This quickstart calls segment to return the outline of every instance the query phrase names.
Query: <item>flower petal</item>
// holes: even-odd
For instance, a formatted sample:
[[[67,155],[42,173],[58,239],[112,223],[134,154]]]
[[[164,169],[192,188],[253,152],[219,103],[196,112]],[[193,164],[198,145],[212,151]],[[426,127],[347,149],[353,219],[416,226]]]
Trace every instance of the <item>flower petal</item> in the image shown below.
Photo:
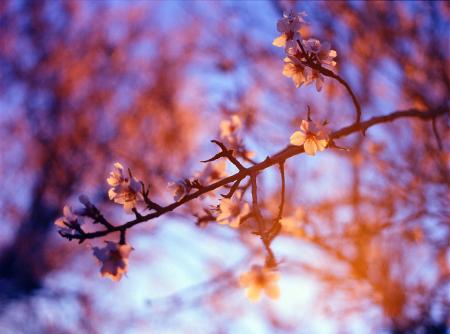
[[[309,129],[309,121],[305,120],[302,120],[300,127],[300,128],[305,134]]]
[[[274,39],[272,43],[274,46],[281,47],[285,46],[286,42],[287,39],[286,34],[283,33],[278,37]]]
[[[320,139],[322,140],[316,140],[316,144],[319,151],[324,151],[327,145],[328,141],[324,139]]]
[[[255,302],[259,301],[261,296],[261,288],[259,285],[255,285],[253,284],[249,286],[246,291],[246,295],[247,297],[250,301]]]
[[[306,137],[305,133],[300,131],[297,131],[293,133],[290,138],[290,142],[292,145],[299,146],[303,145],[305,143]]]
[[[269,298],[270,297],[272,299],[278,299],[280,295],[280,290],[278,286],[278,285],[271,283],[273,284],[267,284],[265,287],[265,292]]]
[[[311,139],[307,139],[304,144],[304,147],[305,153],[309,155],[314,156],[317,150],[317,146],[316,145],[315,140]]]

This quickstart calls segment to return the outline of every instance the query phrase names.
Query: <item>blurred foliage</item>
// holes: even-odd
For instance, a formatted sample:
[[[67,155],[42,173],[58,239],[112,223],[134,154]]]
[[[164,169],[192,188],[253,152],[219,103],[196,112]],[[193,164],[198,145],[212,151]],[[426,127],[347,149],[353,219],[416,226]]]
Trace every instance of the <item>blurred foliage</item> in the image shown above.
[[[195,258],[209,267],[207,274],[191,273],[202,285],[167,298],[136,315],[103,306],[112,298],[104,290],[75,282],[99,275],[88,251],[60,239],[53,225],[64,203],[84,191],[110,215],[119,219],[124,217],[107,202],[105,177],[114,161],[124,161],[142,179],[151,183],[154,199],[167,202],[166,182],[193,174],[213,150],[208,141],[216,136],[220,119],[234,112],[245,121],[246,141],[260,160],[284,147],[309,105],[316,119],[329,119],[331,128],[338,129],[350,123],[354,116],[350,98],[338,83],[327,80],[320,95],[311,88],[296,90],[288,79],[282,76],[282,54],[270,44],[277,34],[275,24],[282,11],[292,7],[309,13],[304,35],[329,41],[338,54],[338,72],[349,81],[362,105],[363,118],[411,108],[427,111],[449,106],[450,82],[450,7],[448,2],[237,2],[0,1],[0,168],[3,182],[0,194],[0,326],[6,333],[133,332],[164,331],[176,325],[176,332],[225,332],[313,333],[308,314],[333,319],[333,332],[358,332],[351,325],[358,318],[371,332],[412,333],[446,333],[450,311],[449,189],[450,137],[448,115],[434,122],[443,147],[439,147],[431,122],[405,119],[370,129],[365,138],[355,134],[338,142],[352,151],[328,150],[315,160],[302,155],[287,162],[287,192],[286,215],[292,215],[294,223],[273,246],[282,258],[281,274],[299,284],[312,279],[316,295],[302,310],[295,302],[297,290],[281,290],[282,295],[291,295],[295,307],[287,313],[282,301],[254,306],[243,300],[236,282],[236,271],[262,255],[258,245],[246,229],[225,233],[211,224],[199,229],[192,214],[203,207],[200,201],[170,217],[143,226],[135,240],[150,253],[140,252],[138,245],[130,260],[130,277],[135,267],[150,267],[163,260],[152,241],[170,225],[188,230],[175,240],[168,240],[169,247],[189,258]],[[260,186],[265,215],[276,215],[279,195],[277,170],[265,173]],[[216,239],[240,250],[241,267],[231,267],[199,247],[211,248]],[[186,310],[198,312],[192,318],[179,316],[172,324],[145,321],[175,316]],[[65,288],[52,286],[52,277],[75,277]],[[232,327],[246,313],[256,328]],[[68,323],[54,314],[71,314]],[[191,328],[192,319],[201,319],[201,323]],[[168,262],[184,263],[183,257]]]

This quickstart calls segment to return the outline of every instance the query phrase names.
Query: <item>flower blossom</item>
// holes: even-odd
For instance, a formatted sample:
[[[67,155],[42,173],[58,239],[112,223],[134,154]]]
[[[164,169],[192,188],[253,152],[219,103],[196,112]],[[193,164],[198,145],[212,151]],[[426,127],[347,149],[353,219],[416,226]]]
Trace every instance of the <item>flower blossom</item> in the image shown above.
[[[227,141],[228,143],[232,144],[236,144],[237,140],[237,135],[238,131],[242,128],[242,122],[238,115],[232,115],[230,119],[221,121],[220,126],[220,138]]]
[[[325,125],[321,125],[317,123],[310,121],[302,120],[300,128],[300,131],[294,132],[290,138],[290,144],[297,146],[303,146],[306,154],[314,156],[317,151],[323,151],[326,147],[328,143],[329,139],[329,134],[328,130]]]
[[[282,74],[287,77],[291,77],[294,83],[297,88],[304,84],[304,83],[308,84],[309,82],[307,75],[306,67],[296,58],[294,57],[285,57],[284,60],[285,63]]]
[[[327,42],[322,43],[316,39],[309,39],[303,42],[305,46],[306,50],[313,62],[317,63],[319,65],[331,70],[336,66],[336,61],[332,60],[337,56],[336,50],[331,50],[331,45]],[[308,67],[306,73],[307,73],[308,83],[311,83],[315,81],[317,91],[321,91],[324,82],[324,78],[319,70]]]
[[[245,273],[241,275],[239,279],[239,283],[242,287],[246,288],[246,295],[249,300],[253,302],[258,302],[261,296],[261,292],[264,291],[266,295],[272,299],[278,299],[280,294],[279,288],[276,282],[278,281],[279,275],[275,272],[265,267],[258,265],[253,265],[250,271]]]
[[[307,16],[305,12],[297,13],[291,11],[288,13],[284,13],[282,18],[278,20],[277,25],[277,29],[281,34],[279,37],[275,38],[272,44],[278,47],[286,46],[286,50],[288,41],[295,41],[300,38],[299,32],[302,24],[306,23],[303,18],[303,17]],[[293,45],[291,43],[291,48]]]
[[[198,180],[199,180],[202,185],[207,185],[217,180],[224,178],[224,177],[228,176],[227,171],[226,173],[227,160],[226,162],[225,158],[214,163],[208,163],[202,172],[197,175]]]
[[[315,82],[316,88],[317,91],[321,91],[324,81],[324,77],[318,69],[311,68],[306,65],[306,59],[303,55],[299,57],[300,54],[296,56],[291,52],[287,50],[288,56],[284,58],[285,64],[283,70],[283,75],[292,78],[297,88],[304,84],[310,84]],[[336,62],[333,60],[337,55],[336,50],[331,50],[329,42],[322,43],[316,39],[308,39],[310,40],[303,41],[309,58],[318,65],[325,67],[331,70],[336,66]]]
[[[316,39],[309,39],[303,41],[307,52],[308,52],[314,56],[316,61],[326,68],[333,69],[336,65],[336,61],[332,60],[338,55],[336,51],[331,49],[331,46],[329,42],[322,43]]]
[[[283,231],[298,237],[302,237],[305,236],[305,232],[302,225],[303,225],[305,217],[305,211],[300,207],[295,210],[295,211],[294,215],[283,217],[280,221]]]
[[[100,270],[102,277],[108,277],[115,281],[119,281],[122,277],[128,270],[128,259],[129,255],[133,249],[130,245],[124,244],[119,244],[114,242],[106,241],[106,246],[102,248],[93,247],[93,254],[99,261],[102,265]]]
[[[75,234],[80,225],[83,224],[83,220],[80,218],[73,212],[71,207],[67,205],[65,205],[63,209],[63,217],[58,218],[55,222],[55,225],[59,227],[60,228],[59,232],[66,234]]]
[[[191,188],[186,182],[182,181],[179,181],[175,182],[171,182],[168,184],[168,188],[171,192],[173,196],[174,201],[178,201],[190,192]]]
[[[333,70],[336,65],[334,59],[337,55],[336,51],[331,49],[330,43],[326,42],[322,43],[316,39],[301,40],[300,28],[305,22],[303,18],[307,13],[295,13],[291,11],[290,13],[284,13],[282,18],[277,22],[277,30],[282,34],[273,41],[273,45],[280,47],[285,47],[285,52],[287,56],[284,60],[285,64],[283,70],[284,75],[292,78],[297,88],[304,84],[310,84],[315,82],[316,90],[321,92],[324,82],[324,78],[319,68],[323,66],[329,70]]]
[[[216,220],[220,224],[226,224],[231,227],[235,228],[239,227],[240,222],[243,217],[250,213],[250,208],[248,203],[245,201],[241,208],[241,202],[237,195],[230,199],[224,197],[220,202],[219,208],[220,212]]]
[[[109,177],[107,179],[108,183],[111,187],[108,192],[109,198],[115,202],[124,206],[124,210],[129,213],[136,207],[137,203],[143,199],[141,192],[140,194],[141,186],[139,180],[134,177],[125,177],[123,171],[123,166],[117,162],[114,164],[115,170],[111,172]]]

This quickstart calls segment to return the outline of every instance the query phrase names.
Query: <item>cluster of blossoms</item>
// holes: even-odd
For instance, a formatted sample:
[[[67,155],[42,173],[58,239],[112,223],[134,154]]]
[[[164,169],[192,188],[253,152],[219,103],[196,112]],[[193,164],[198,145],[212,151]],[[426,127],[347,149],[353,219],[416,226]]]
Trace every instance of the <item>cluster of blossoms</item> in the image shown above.
[[[103,277],[107,277],[113,280],[113,281],[117,281],[121,279],[123,275],[127,272],[128,268],[128,259],[129,255],[133,249],[130,245],[124,244],[120,244],[110,241],[106,241],[106,246],[102,248],[93,247],[93,253],[94,255],[102,265],[100,272]]]
[[[128,257],[132,249],[132,247],[126,244],[123,244],[107,241],[106,246],[102,248],[94,247],[92,248],[94,256],[98,259],[101,264],[101,276],[108,277],[115,281],[120,280],[123,275],[127,272],[128,261]],[[84,194],[78,198],[85,207],[82,209],[76,210],[75,214],[70,207],[66,205],[63,210],[64,216],[59,218],[55,221],[55,225],[59,227],[59,233],[64,236],[84,235],[84,232],[80,226],[84,223],[83,218],[78,216],[88,216],[92,218],[96,215],[98,211]]]
[[[130,170],[128,170],[129,177],[124,176],[124,167],[119,163],[117,162],[114,164],[115,170],[111,172],[109,177],[107,178],[107,182],[111,187],[108,192],[108,197],[116,203],[123,205],[124,209],[127,213],[131,212],[133,208],[136,208],[138,202],[142,201],[143,197],[141,192],[142,186],[138,179],[132,176]]]
[[[109,199],[118,204],[123,205],[125,212],[131,213],[144,198],[143,193],[143,186],[139,180],[131,175],[131,171],[128,169],[128,177],[124,175],[124,167],[117,161],[114,165],[114,169],[107,178],[107,182],[111,187],[108,192]],[[122,241],[118,243],[109,241],[106,241],[106,246],[101,248],[97,247],[92,248],[93,254],[101,264],[101,276],[108,277],[115,281],[119,281],[127,271],[128,265],[128,258],[133,247]],[[63,236],[69,239],[74,236],[82,237],[85,233],[81,226],[84,222],[83,217],[88,217],[92,219],[94,223],[102,223],[109,227],[113,227],[105,221],[103,217],[95,206],[90,201],[87,196],[81,195],[79,198],[80,203],[83,204],[84,208],[73,211],[70,206],[66,205],[63,210],[64,215],[55,221],[55,225],[59,227],[59,233]]]
[[[285,53],[283,75],[291,77],[297,88],[304,84],[308,85],[315,82],[317,91],[321,90],[324,82],[324,78],[321,72],[322,67],[332,71],[336,65],[334,59],[337,55],[336,51],[331,49],[330,43],[326,42],[322,43],[316,39],[311,39],[303,40],[300,31],[302,24],[305,24],[304,17],[307,15],[303,12],[299,13],[290,12],[284,14],[277,24],[277,30],[282,34],[273,40],[273,45],[280,47],[285,47]]]
[[[107,179],[107,183],[111,186],[108,192],[109,199],[122,206],[127,213],[134,212],[138,216],[137,205],[142,202],[148,203],[148,199],[142,182],[132,176],[130,169],[126,177],[122,164],[116,162]],[[128,270],[128,258],[133,248],[122,240],[118,243],[107,240],[105,247],[92,247],[93,254],[101,264],[100,274],[117,282]],[[85,195],[81,195],[78,200],[85,207],[74,211],[66,204],[63,210],[63,216],[55,220],[55,225],[59,227],[59,233],[69,239],[76,236],[82,238],[85,233],[82,227],[84,221],[83,217],[90,217],[94,223],[102,223],[108,228],[113,228],[103,217],[98,210]],[[217,162],[207,164],[202,172],[197,174],[194,182],[187,179],[174,183],[169,184],[169,188],[173,193],[174,200],[179,201],[194,188],[200,189],[206,185],[227,176],[226,167],[226,160],[221,160]],[[251,211],[247,202],[242,206],[238,195],[231,199],[223,198],[218,206],[219,213],[216,219],[219,224],[226,224],[237,228],[242,217],[246,216]]]

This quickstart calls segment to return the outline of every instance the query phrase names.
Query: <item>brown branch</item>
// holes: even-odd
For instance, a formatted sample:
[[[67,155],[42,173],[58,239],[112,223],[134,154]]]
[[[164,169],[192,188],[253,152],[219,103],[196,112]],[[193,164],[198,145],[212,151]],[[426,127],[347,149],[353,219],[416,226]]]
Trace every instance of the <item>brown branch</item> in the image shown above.
[[[105,230],[88,233],[81,235],[70,235],[70,239],[78,239],[82,240],[100,237],[116,232],[128,229],[138,224],[154,219],[174,210],[180,206],[204,194],[233,182],[241,180],[250,175],[254,175],[259,172],[299,154],[304,152],[303,146],[292,146],[290,145],[285,148],[271,157],[267,157],[264,161],[248,168],[241,170],[235,174],[211,184],[191,194],[187,195],[179,201],[160,208],[159,210],[140,217],[118,226]],[[394,121],[399,118],[404,118],[408,117],[419,118],[423,120],[432,119],[439,116],[448,115],[449,110],[445,107],[441,107],[427,112],[420,111],[416,109],[411,109],[403,111],[397,111],[387,115],[373,117],[367,121],[350,125],[334,132],[330,136],[330,140],[337,139],[362,130],[366,130],[375,125]]]
[[[330,70],[322,66],[319,60],[315,61],[310,57],[310,53],[308,53],[300,40],[297,40],[297,44],[298,44],[301,50],[300,56],[298,60],[307,66],[318,71],[325,76],[330,77],[336,80],[345,87],[351,98],[356,111],[356,122],[358,125],[361,121],[361,117],[362,113],[360,104],[356,96],[347,81],[345,80],[337,74]],[[307,60],[302,62],[302,58]]]
[[[257,190],[257,181],[256,172],[251,174],[252,196],[252,208],[253,214],[258,224],[258,234],[263,238],[264,233],[265,231],[265,225],[264,220],[261,214],[258,203]]]
[[[238,180],[234,182],[229,191],[227,194],[221,194],[222,197],[227,198],[231,198],[234,194],[238,188],[240,183],[242,179],[238,179]]]
[[[241,171],[246,169],[233,155],[233,150],[228,150],[224,144],[216,140],[211,140],[211,142],[215,144],[221,148],[222,152],[221,152],[217,154],[212,158],[208,160],[202,161],[200,162],[208,162],[216,160],[221,157],[225,157],[234,165]]]

